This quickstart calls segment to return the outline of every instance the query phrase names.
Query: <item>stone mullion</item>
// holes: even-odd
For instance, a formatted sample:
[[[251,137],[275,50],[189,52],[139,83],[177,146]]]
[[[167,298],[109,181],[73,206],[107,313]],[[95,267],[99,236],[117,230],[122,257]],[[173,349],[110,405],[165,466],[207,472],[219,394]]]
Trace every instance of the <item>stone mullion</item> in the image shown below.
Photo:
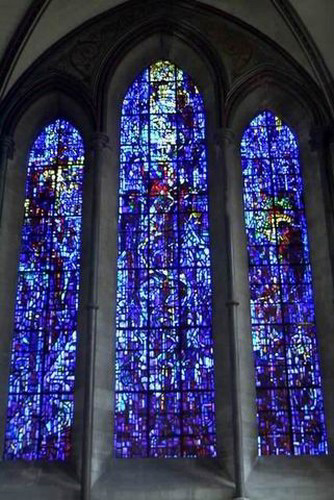
[[[235,199],[236,194],[234,188],[237,173],[240,172],[240,161],[235,134],[230,128],[221,128],[216,133],[216,143],[220,151],[221,160],[224,162],[224,167],[226,178],[226,240],[225,242],[227,254],[228,274],[228,298],[226,305],[228,312],[231,373],[231,394],[233,421],[234,463],[235,493],[233,498],[236,500],[246,500],[245,471],[244,431],[243,424],[241,371],[242,373],[240,350],[240,333],[238,325],[239,312],[238,311],[239,302],[238,291],[236,284],[237,277],[236,275],[235,248],[236,244],[234,230],[235,225],[237,221],[237,215]]]
[[[91,141],[92,166],[94,171],[93,182],[92,217],[90,249],[89,289],[89,301],[87,305],[88,324],[87,331],[86,372],[84,403],[84,427],[82,454],[81,500],[87,500],[91,499],[92,473],[93,436],[94,422],[94,397],[95,385],[96,353],[97,319],[99,306],[98,285],[99,261],[100,239],[101,211],[102,171],[106,160],[105,155],[105,151],[108,147],[109,137],[102,133],[96,133]]]

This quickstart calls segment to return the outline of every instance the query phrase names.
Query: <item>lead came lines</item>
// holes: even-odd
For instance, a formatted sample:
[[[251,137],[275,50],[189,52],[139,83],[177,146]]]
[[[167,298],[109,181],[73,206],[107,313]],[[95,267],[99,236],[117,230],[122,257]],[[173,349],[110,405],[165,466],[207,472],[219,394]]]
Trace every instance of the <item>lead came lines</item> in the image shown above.
[[[203,348],[207,346],[207,324],[202,316],[205,311],[211,319],[211,291],[207,297],[203,292],[211,286],[209,273],[206,283],[199,283],[199,269],[210,269],[198,265],[201,249],[190,230],[191,217],[196,215],[194,207],[180,210],[179,204],[203,194],[203,189],[199,191],[197,176],[202,175],[201,183],[206,182],[206,159],[197,157],[203,142],[196,144],[193,131],[188,127],[196,127],[200,115],[204,111],[195,90],[191,93],[189,80],[172,63],[159,61],[143,72],[129,89],[123,104],[121,144],[122,155],[121,174],[123,195],[131,193],[142,204],[150,205],[146,208],[149,226],[147,260],[147,293],[141,285],[142,296],[138,291],[141,300],[146,296],[148,311],[146,334],[146,374],[142,384],[147,387],[142,394],[146,394],[146,435],[151,449],[146,456],[215,456],[215,448],[213,431],[214,427],[214,400],[210,401],[214,388],[200,385],[208,382],[208,373],[213,370],[212,352]],[[117,400],[115,419],[115,441],[116,457],[142,456],[144,436],[131,436],[132,430],[140,427],[140,416],[132,402],[141,392],[132,384],[141,377],[138,362],[133,357],[130,374],[122,337],[120,328],[118,337]],[[128,332],[127,349],[134,345],[129,328],[136,329],[136,321],[131,308],[131,300],[126,301],[118,286],[118,302],[125,300],[118,310],[118,317],[131,318],[131,325],[124,326]],[[149,149],[144,153],[145,142],[133,136],[126,135],[136,119],[141,126],[137,137],[143,137],[142,122],[149,123],[148,138]],[[182,115],[182,108],[177,108],[178,86],[182,84],[190,119],[186,124],[186,114]],[[137,181],[133,182],[137,164],[143,161],[142,154],[149,155],[147,179],[144,166]],[[203,412],[207,411],[208,417],[201,413],[203,405],[190,401],[196,393],[205,399]],[[150,99],[150,113],[147,119],[143,118],[144,102],[138,99]],[[187,405],[187,431],[182,431],[183,405]],[[182,232],[189,231],[181,249],[181,217],[184,222]],[[124,256],[123,243],[120,242],[119,262],[122,270]],[[196,348],[185,344],[186,338],[193,343],[195,330],[197,335]],[[187,282],[181,282],[181,269],[184,276],[189,275]],[[186,162],[192,166],[182,172],[183,184],[180,175],[181,169],[186,169]],[[128,209],[123,207],[120,222]],[[202,238],[200,230],[195,226],[198,238]],[[184,133],[181,145],[180,125]],[[124,288],[132,289],[129,280]],[[185,259],[181,266],[181,252]],[[206,308],[201,300],[208,300]],[[162,403],[162,412],[156,405]],[[190,266],[189,255],[194,259]],[[148,186],[144,188],[145,178]],[[195,108],[195,96],[198,101]],[[210,431],[205,427],[210,425]]]

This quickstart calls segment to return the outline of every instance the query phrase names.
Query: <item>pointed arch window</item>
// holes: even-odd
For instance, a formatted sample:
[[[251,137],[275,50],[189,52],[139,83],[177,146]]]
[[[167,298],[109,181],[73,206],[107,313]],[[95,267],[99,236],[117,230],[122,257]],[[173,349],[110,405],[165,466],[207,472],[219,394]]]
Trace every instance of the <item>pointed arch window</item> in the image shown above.
[[[327,440],[316,330],[309,245],[303,198],[303,185],[297,140],[291,129],[270,111],[264,111],[255,117],[245,131],[241,143],[243,183],[244,214],[248,241],[249,279],[251,298],[251,318],[256,377],[258,427],[259,431],[258,448],[260,455],[318,455],[327,453]]]
[[[25,192],[24,216],[16,296],[13,339],[11,355],[8,403],[4,458],[8,460],[17,459],[33,460],[37,459],[62,460],[69,458],[71,449],[71,430],[73,415],[74,374],[76,358],[77,320],[79,292],[80,240],[81,228],[82,192],[84,169],[84,144],[79,132],[66,120],[59,118],[45,127],[39,134],[30,151]]]
[[[121,130],[117,305],[115,436],[115,457],[195,457],[216,455],[215,436],[214,384],[212,337],[211,329],[212,311],[208,210],[207,159],[205,139],[205,113],[201,95],[189,76],[169,61],[158,61],[142,72],[131,85],[124,99],[122,111]]]

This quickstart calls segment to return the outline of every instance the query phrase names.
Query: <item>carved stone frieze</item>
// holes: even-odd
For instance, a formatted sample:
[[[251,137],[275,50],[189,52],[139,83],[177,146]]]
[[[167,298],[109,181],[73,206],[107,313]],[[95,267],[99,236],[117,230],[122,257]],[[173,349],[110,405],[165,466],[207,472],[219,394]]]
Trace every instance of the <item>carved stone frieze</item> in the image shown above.
[[[145,6],[129,9],[125,12],[121,9],[100,16],[88,26],[84,26],[75,31],[74,33],[61,42],[54,53],[47,53],[41,69],[47,67],[48,71],[61,71],[74,76],[79,79],[90,88],[93,84],[97,73],[105,55],[119,39],[129,31],[133,25],[141,22],[141,20],[150,18],[155,12]]]
[[[106,53],[136,25],[153,20],[179,23],[185,21],[189,24],[189,7],[177,5],[173,1],[168,10],[164,3],[153,0],[130,8],[123,6],[99,17],[88,26],[84,25],[59,43],[57,47],[49,50],[42,59],[38,73],[45,71],[51,72],[60,71],[74,76],[80,80],[89,87],[93,85],[101,64]],[[240,30],[236,31],[234,27],[229,27],[226,20],[221,19],[216,15],[212,16],[204,15],[201,9],[192,6],[191,21],[201,29],[202,33],[210,34],[211,43],[218,44],[222,49],[223,53],[230,61],[232,74],[236,76],[249,67],[257,49],[250,38],[242,34]],[[203,24],[208,19],[208,30],[203,30]],[[225,24],[222,30],[222,20]]]
[[[78,28],[44,53],[34,65],[23,75],[14,87],[8,99],[16,100],[28,96],[36,89],[43,88],[43,82],[51,81],[51,86],[59,80],[67,83],[74,92],[86,94],[93,104],[98,101],[99,82],[106,64],[114,58],[119,57],[124,47],[130,46],[139,34],[154,32],[155,27],[175,36],[180,36],[196,50],[200,50],[207,55],[215,71],[223,73],[219,77],[219,81],[223,81],[224,89],[226,94],[252,73],[255,68],[260,68],[264,61],[282,73],[296,76],[300,75],[300,67],[293,64],[290,58],[260,34],[248,29],[237,20],[203,4],[189,0],[170,0],[166,3],[159,0],[136,0],[121,5],[96,17]]]

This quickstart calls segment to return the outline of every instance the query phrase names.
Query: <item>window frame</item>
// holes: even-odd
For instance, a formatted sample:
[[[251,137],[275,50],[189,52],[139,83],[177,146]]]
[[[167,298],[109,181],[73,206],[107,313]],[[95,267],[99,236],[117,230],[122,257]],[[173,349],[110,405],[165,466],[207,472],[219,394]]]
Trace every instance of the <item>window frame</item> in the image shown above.
[[[3,333],[1,337],[1,346],[2,354],[0,364],[1,377],[0,382],[0,455],[1,453],[0,470],[24,470],[27,463],[36,471],[50,471],[56,467],[63,471],[68,467],[72,474],[80,468],[82,440],[81,436],[83,400],[79,395],[83,390],[86,375],[84,366],[85,350],[82,333],[87,329],[86,309],[89,287],[89,255],[90,251],[89,238],[91,219],[92,176],[93,172],[88,145],[94,129],[91,119],[78,102],[69,95],[65,90],[61,91],[48,91],[32,102],[17,119],[13,129],[14,151],[13,158],[9,159],[6,173],[2,219],[0,231],[0,270],[3,286],[0,291],[0,308],[9,313],[0,317],[0,326]],[[65,462],[58,461],[50,462],[40,460],[29,462],[22,460],[3,460],[8,394],[8,385],[10,369],[10,354],[12,342],[15,303],[22,230],[28,159],[33,142],[46,125],[58,118],[63,118],[69,121],[79,132],[83,140],[85,149],[85,168],[83,190],[83,202],[81,240],[80,287],[79,296],[78,323],[77,356],[74,396],[74,416],[72,430],[72,458]]]
[[[241,363],[242,380],[241,385],[246,470],[252,473],[248,482],[255,495],[258,487],[257,483],[264,474],[270,474],[274,485],[279,488],[282,474],[289,476],[289,485],[297,487],[301,480],[301,468],[306,464],[312,463],[307,480],[314,485],[319,477],[316,472],[318,466],[332,463],[334,436],[334,400],[332,392],[334,350],[330,343],[332,308],[334,293],[332,280],[328,233],[326,225],[326,210],[324,189],[325,167],[321,149],[317,151],[311,147],[310,139],[316,118],[308,102],[303,101],[301,97],[293,87],[287,88],[284,82],[273,82],[269,77],[256,85],[245,82],[244,88],[229,111],[228,126],[234,138],[232,146],[228,147],[226,153],[229,164],[230,186],[229,198],[238,219],[232,217],[231,242],[234,252],[234,271],[233,282],[239,304],[238,313],[243,326],[238,331],[240,346],[243,342],[247,352],[241,355],[244,359]],[[243,189],[240,145],[244,132],[253,118],[266,109],[279,116],[295,135],[299,146],[301,171],[304,185],[305,212],[308,228],[314,294],[315,312],[326,421],[328,438],[329,455],[315,456],[306,455],[289,457],[283,456],[257,456],[257,440],[258,430],[255,403],[255,374],[252,348],[248,270],[247,240],[243,212]],[[325,244],[319,249],[319,237]]]
[[[96,374],[97,384],[104,384],[101,388],[106,395],[106,385],[111,392],[112,403],[114,406],[114,368],[112,372],[111,383],[105,380],[105,366],[110,366],[110,359],[115,360],[115,299],[117,260],[117,238],[119,169],[121,111],[124,97],[129,87],[141,71],[157,60],[166,59],[175,64],[189,75],[197,86],[203,98],[207,120],[206,133],[208,161],[209,207],[209,230],[211,245],[213,309],[213,331],[215,374],[217,444],[218,458],[196,459],[178,458],[171,461],[185,472],[194,466],[203,471],[203,461],[212,472],[218,466],[223,480],[228,481],[228,475],[233,469],[232,455],[233,439],[231,434],[232,416],[229,401],[230,392],[228,334],[229,322],[226,304],[228,298],[227,255],[225,241],[225,217],[224,202],[226,186],[222,167],[222,154],[216,143],[216,131],[219,126],[221,103],[215,90],[217,86],[213,69],[204,54],[199,54],[191,47],[180,39],[165,33],[157,33],[145,38],[123,54],[121,60],[113,67],[109,66],[104,97],[103,127],[110,139],[112,152],[111,165],[104,167],[112,188],[109,192],[109,201],[103,193],[112,222],[102,221],[101,239],[110,243],[105,255],[100,255],[100,262],[103,268],[108,263],[112,270],[112,278],[99,284],[100,290],[104,289],[104,297],[99,309],[109,307],[101,312],[109,325],[100,341],[104,348],[103,352],[97,351],[96,363],[99,368]],[[113,444],[108,453],[108,447],[113,440],[113,420],[114,410],[112,406],[112,426],[109,426],[107,403],[103,408],[99,408],[100,416],[96,419],[100,424],[98,429],[100,450],[96,449],[94,459],[103,457],[110,468],[117,475],[117,471],[132,473],[140,467],[144,476],[149,475],[151,467],[164,470],[164,475],[172,477],[173,471],[170,459],[142,458],[127,460],[114,458]],[[104,327],[98,327],[101,336]],[[112,489],[112,482],[108,483]],[[106,352],[110,358],[106,358]]]

